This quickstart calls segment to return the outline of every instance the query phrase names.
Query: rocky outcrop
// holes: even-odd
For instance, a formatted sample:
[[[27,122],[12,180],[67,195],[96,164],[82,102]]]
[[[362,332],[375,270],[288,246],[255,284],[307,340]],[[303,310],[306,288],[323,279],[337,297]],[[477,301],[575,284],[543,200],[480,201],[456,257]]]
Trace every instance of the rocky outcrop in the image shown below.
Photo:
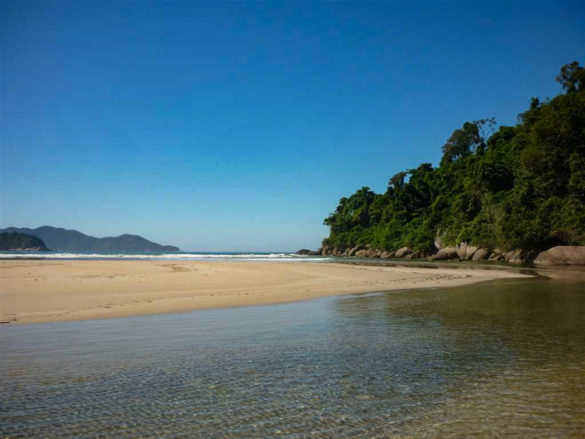
[[[557,246],[539,253],[534,261],[535,264],[542,265],[585,265],[585,246]]]
[[[396,251],[394,257],[399,258],[403,258],[413,253],[413,250],[409,247],[402,247]]]
[[[499,263],[504,262],[512,264],[523,264],[532,262],[536,254],[518,249],[506,251],[498,248],[492,250],[470,245],[464,242],[454,247],[443,247],[428,259],[435,261],[457,260],[478,262],[485,261]],[[330,247],[324,243],[322,248],[315,251],[304,249],[299,250],[296,254],[309,256],[316,255],[387,259],[394,258],[414,259],[427,257],[428,253],[415,251],[409,247],[403,247],[395,251],[377,249],[366,245],[360,245],[343,249]],[[558,246],[540,253],[533,262],[540,265],[585,265],[585,246]]]
[[[296,252],[297,255],[307,255],[309,256],[316,255],[320,254],[320,252],[307,249],[302,249]]]

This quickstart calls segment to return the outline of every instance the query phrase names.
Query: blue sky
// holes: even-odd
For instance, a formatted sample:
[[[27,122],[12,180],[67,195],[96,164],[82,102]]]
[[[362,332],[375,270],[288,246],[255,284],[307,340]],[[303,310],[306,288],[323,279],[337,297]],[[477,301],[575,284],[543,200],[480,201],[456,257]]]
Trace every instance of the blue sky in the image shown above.
[[[302,247],[316,248],[329,231],[321,222],[336,206],[340,198],[365,185],[384,192],[389,176],[424,162],[438,163],[443,141],[465,121],[494,116],[501,124],[514,124],[518,113],[526,109],[532,96],[549,97],[561,92],[554,79],[561,65],[574,60],[585,61],[585,9],[580,1],[534,2],[319,2],[55,2],[2,1],[1,68],[1,225],[34,227],[46,224],[76,229],[97,236],[133,233],[187,250],[295,250]]]

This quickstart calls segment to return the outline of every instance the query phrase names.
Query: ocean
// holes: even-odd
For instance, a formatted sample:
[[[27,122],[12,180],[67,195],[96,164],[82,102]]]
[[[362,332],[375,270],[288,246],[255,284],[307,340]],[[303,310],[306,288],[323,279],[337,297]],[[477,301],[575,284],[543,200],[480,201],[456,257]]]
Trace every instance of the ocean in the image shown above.
[[[321,261],[330,260],[330,257],[298,255],[291,252],[183,252],[171,254],[141,253],[121,253],[113,254],[54,252],[0,252],[0,259],[46,259],[93,260],[114,260],[118,259],[125,260],[209,260],[217,261],[226,260],[234,261],[236,260],[249,261],[312,261],[316,262]]]

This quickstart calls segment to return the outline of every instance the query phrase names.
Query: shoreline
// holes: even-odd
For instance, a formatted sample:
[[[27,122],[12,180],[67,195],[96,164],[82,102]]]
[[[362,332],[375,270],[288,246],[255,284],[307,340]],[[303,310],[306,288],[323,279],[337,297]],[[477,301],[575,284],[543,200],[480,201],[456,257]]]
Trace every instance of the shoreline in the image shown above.
[[[308,262],[210,261],[46,260],[1,260],[0,265],[0,278],[2,289],[0,300],[0,319],[3,323],[20,324],[87,320],[194,311],[195,310],[286,303],[331,296],[399,290],[447,287],[498,279],[529,278],[534,276],[489,268],[445,268],[441,267],[357,265],[331,262]]]

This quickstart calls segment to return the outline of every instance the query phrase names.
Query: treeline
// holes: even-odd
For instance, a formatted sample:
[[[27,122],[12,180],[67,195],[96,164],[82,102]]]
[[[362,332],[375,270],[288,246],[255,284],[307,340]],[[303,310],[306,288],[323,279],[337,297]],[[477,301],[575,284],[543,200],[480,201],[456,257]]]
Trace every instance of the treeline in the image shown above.
[[[557,80],[566,92],[543,102],[533,97],[529,110],[519,115],[517,126],[502,126],[494,132],[495,121],[491,119],[468,122],[454,132],[442,148],[443,156],[438,168],[426,162],[416,168],[401,172],[390,178],[387,189],[383,194],[376,194],[365,186],[352,195],[341,199],[337,208],[324,222],[330,229],[330,236],[323,241],[324,248],[342,250],[361,245],[383,250],[394,250],[407,246],[422,254],[434,253],[436,240],[452,246],[462,242],[486,248],[498,248],[503,250],[520,249],[527,252],[537,251],[557,245],[585,245],[585,69],[575,62],[563,66]]]

